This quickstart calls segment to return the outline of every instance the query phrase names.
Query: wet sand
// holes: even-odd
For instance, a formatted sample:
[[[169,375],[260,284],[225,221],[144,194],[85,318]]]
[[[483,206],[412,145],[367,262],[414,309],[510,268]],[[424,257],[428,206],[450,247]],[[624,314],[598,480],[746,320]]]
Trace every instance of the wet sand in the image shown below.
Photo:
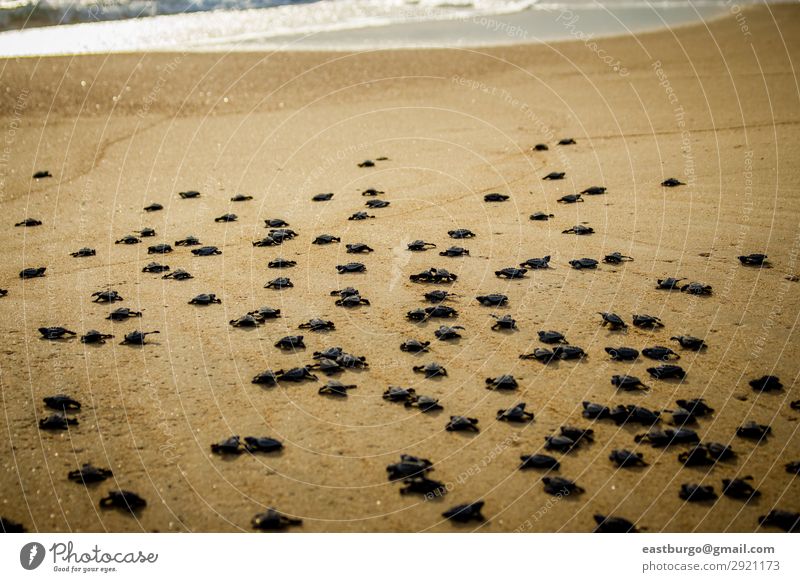
[[[129,55],[7,60],[1,64],[4,149],[0,195],[3,211],[0,315],[2,408],[0,515],[40,531],[250,531],[250,518],[268,505],[304,520],[296,531],[591,531],[595,512],[626,517],[649,531],[757,531],[757,517],[774,508],[800,511],[799,483],[782,465],[800,457],[799,414],[788,406],[798,395],[798,283],[786,280],[798,267],[798,89],[793,66],[800,53],[798,6],[774,6],[700,25],[626,38],[485,50],[431,50],[336,54]],[[587,490],[559,500],[543,492],[540,471],[518,471],[519,455],[533,453],[563,424],[590,426],[581,416],[582,400],[672,410],[676,398],[704,397],[717,412],[694,427],[702,439],[732,444],[739,457],[711,468],[681,468],[676,456],[688,447],[638,447],[650,464],[646,469],[616,469],[607,458],[614,448],[632,448],[640,427],[595,422],[595,442],[560,458],[561,474]],[[258,371],[310,364],[312,352],[332,345],[368,359],[369,370],[344,372],[340,380],[359,386],[345,399],[317,395],[322,381],[263,388],[249,382]],[[434,265],[454,272],[462,340],[442,343],[432,336],[440,322],[412,323],[403,318],[433,286],[410,283],[408,276]],[[440,500],[400,494],[384,470],[403,453],[427,457],[450,492]],[[672,345],[689,375],[683,383],[652,380],[645,357],[631,364],[609,362],[603,347]],[[710,483],[749,474],[763,495],[748,504],[721,496],[716,503],[686,503],[677,496],[682,483]],[[548,366],[517,357],[539,345],[536,330],[559,329],[589,357]],[[63,432],[39,431],[43,396],[65,392],[83,402],[79,425]],[[231,435],[273,436],[285,442],[283,453],[225,458],[210,454],[210,444]],[[421,414],[380,398],[388,385],[411,386],[442,401],[441,413]],[[113,333],[117,338],[102,346],[40,340],[37,328],[46,324]],[[601,326],[598,311],[654,314],[666,323],[662,330],[612,332]],[[287,355],[272,345],[313,316],[335,321],[335,332],[305,332],[307,350]],[[221,256],[195,257],[185,247],[165,256],[147,255],[147,246],[189,236],[223,249]],[[137,517],[97,507],[108,489],[137,491],[149,504]],[[457,527],[440,518],[444,509],[478,499],[485,500],[486,523]],[[300,236],[275,248],[255,248],[267,218],[284,218]],[[254,330],[233,329],[228,321],[262,305],[280,308],[285,316]],[[683,277],[714,286],[710,298],[655,290],[656,278]],[[493,271],[548,254],[554,267],[511,282],[497,279]],[[66,474],[85,462],[113,469],[114,479],[87,487],[67,481]],[[635,257],[632,263],[575,271],[566,262],[614,251]],[[360,192],[370,186],[384,191],[390,207],[370,211],[374,220],[347,221],[367,200]],[[524,401],[537,418],[528,426],[494,421],[496,411]],[[350,310],[335,306],[330,290],[355,285],[372,305]],[[621,372],[640,376],[651,388],[646,394],[617,393],[608,378]],[[140,270],[153,259],[194,274],[190,281],[166,281]],[[772,436],[760,445],[734,435],[746,420],[772,425]],[[784,392],[755,394],[747,382],[768,373],[781,377]],[[450,414],[479,418],[480,434],[443,430]],[[484,378],[513,373],[521,387],[510,393],[486,390]],[[701,353],[679,350],[670,335],[704,336],[710,348]],[[118,344],[134,328],[161,332],[142,349]],[[595,184],[609,192],[569,206],[555,200]],[[768,253],[773,269],[744,268],[735,257],[753,252]],[[431,361],[442,363],[450,375],[427,381],[410,368]],[[143,311],[143,318],[115,324],[103,318],[118,305]],[[411,337],[433,341],[429,355],[401,353],[399,343]],[[507,293],[510,305],[496,309],[477,305],[476,294]],[[90,302],[93,291],[115,288],[125,300],[110,306]],[[146,226],[158,235],[130,247],[113,241]],[[513,314],[518,332],[493,332],[491,314]],[[201,292],[218,294],[223,304],[198,308],[187,301]],[[364,261],[367,273],[337,275],[335,264]],[[439,248],[418,254],[404,249],[413,238],[435,242]],[[346,254],[344,243],[365,242],[376,250],[364,257]],[[565,236],[561,231],[583,221],[596,230],[593,236]],[[262,288],[269,279],[289,275],[295,287],[281,291]],[[451,259],[437,253],[452,244],[468,247],[471,256]],[[21,281],[18,271],[46,265],[47,277]],[[457,242],[446,235],[453,228],[470,228],[477,238]],[[285,272],[266,268],[278,256],[299,262]],[[311,245],[322,232],[341,236],[342,244]],[[75,259],[67,254],[85,245],[97,249],[95,257]],[[38,228],[13,228],[27,215],[44,221]],[[506,203],[484,203],[488,191],[511,195]],[[658,185],[670,176],[689,183],[673,190]],[[536,210],[555,214],[547,223],[527,219]],[[566,171],[563,181],[541,181],[549,171]],[[309,201],[318,192],[335,192],[331,202]],[[238,222],[214,223],[226,211],[238,214]],[[181,200],[178,191],[200,190],[199,199]],[[382,156],[390,158],[367,169],[357,163]],[[54,173],[51,179],[30,180],[42,168]],[[255,196],[251,202],[231,203],[239,192]],[[141,210],[153,201],[165,205],[160,213]],[[554,145],[562,137],[576,138],[573,146]],[[551,145],[547,152],[530,151],[540,141]]]

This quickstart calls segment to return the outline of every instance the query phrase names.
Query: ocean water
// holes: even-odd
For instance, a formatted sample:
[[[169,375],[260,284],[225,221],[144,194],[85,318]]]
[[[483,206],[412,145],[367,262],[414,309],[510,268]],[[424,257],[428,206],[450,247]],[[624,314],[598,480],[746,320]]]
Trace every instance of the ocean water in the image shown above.
[[[570,39],[579,23],[581,34],[598,36],[636,32],[713,18],[764,0],[561,0],[557,2],[537,0],[0,0],[0,57],[144,51],[317,50],[367,50],[377,48],[409,48],[455,46],[479,46]]]

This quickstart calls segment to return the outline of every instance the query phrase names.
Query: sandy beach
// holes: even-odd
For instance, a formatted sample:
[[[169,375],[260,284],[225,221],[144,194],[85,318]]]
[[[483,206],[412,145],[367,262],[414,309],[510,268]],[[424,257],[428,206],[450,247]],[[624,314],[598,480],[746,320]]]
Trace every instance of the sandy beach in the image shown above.
[[[759,532],[758,517],[776,508],[800,512],[800,482],[783,465],[800,459],[799,413],[789,405],[800,398],[800,284],[786,278],[799,273],[800,99],[795,69],[800,52],[800,6],[776,5],[746,10],[706,23],[638,35],[581,41],[578,21],[574,41],[495,48],[319,53],[150,54],[10,59],[0,62],[3,155],[0,161],[1,244],[0,375],[3,414],[0,418],[0,514],[34,531],[251,531],[250,518],[268,506],[302,519],[301,532],[469,531],[591,532],[595,513],[625,517],[648,531]],[[676,399],[703,397],[716,411],[693,426],[702,440],[731,444],[737,459],[709,467],[683,467],[676,458],[686,445],[657,448],[632,440],[644,428],[582,418],[582,401],[674,410]],[[337,379],[356,386],[345,399],[317,394],[325,380],[263,388],[250,382],[258,372],[311,364],[313,352],[334,346],[367,359],[369,369],[345,372]],[[559,472],[586,492],[557,499],[543,491],[540,470],[518,470],[521,455],[535,453],[563,425],[592,426],[595,441],[559,458]],[[442,499],[401,494],[384,469],[404,452],[429,459],[448,492]],[[670,345],[688,374],[683,382],[654,380],[645,371],[654,361],[612,362],[604,347]],[[589,357],[547,365],[517,357],[539,347],[538,330],[559,330]],[[66,392],[84,405],[70,431],[39,431],[44,396]],[[273,436],[285,444],[280,454],[213,455],[209,445],[233,435]],[[452,290],[458,319],[413,323],[404,317],[433,288]],[[381,398],[391,384],[438,398],[445,410],[427,415]],[[81,334],[93,328],[116,336],[105,345],[41,340],[37,328],[61,325]],[[190,236],[223,250],[219,256],[195,257],[183,246],[168,255],[147,255],[147,246]],[[110,488],[136,491],[149,505],[135,516],[97,506]],[[278,247],[254,248],[268,218],[282,218],[300,235]],[[440,515],[451,506],[483,499],[486,522],[457,526]],[[679,276],[714,287],[708,298],[655,289],[656,280]],[[227,322],[261,306],[279,308],[284,316],[254,329],[235,329]],[[761,495],[748,503],[722,496],[721,479],[749,476]],[[88,487],[68,481],[67,473],[87,462],[113,470],[114,478]],[[495,277],[495,271],[549,254],[552,267],[509,281]],[[635,260],[578,272],[567,261],[617,251]],[[459,277],[451,286],[412,284],[408,276],[431,267],[445,268]],[[677,496],[684,482],[714,485],[717,502],[688,503]],[[330,291],[355,286],[372,304],[352,309],[335,306]],[[643,453],[648,467],[619,470],[607,457],[621,447]],[[529,425],[495,421],[496,412],[522,401],[536,417]],[[152,260],[189,271],[195,278],[178,282],[141,271]],[[614,374],[635,374],[651,388],[645,393],[619,392],[608,380]],[[760,444],[736,436],[737,427],[750,420],[771,426],[771,436]],[[479,434],[444,431],[450,414],[479,418]],[[520,387],[512,392],[486,390],[484,378],[513,373]],[[758,394],[747,383],[764,375],[780,376],[784,391]],[[698,353],[681,349],[669,337],[681,334],[703,337],[710,348]],[[308,348],[289,354],[273,346],[280,337],[301,332]],[[630,324],[624,334],[602,327],[599,312],[617,312]],[[118,344],[134,329],[161,332],[141,348]],[[426,379],[411,368],[435,360],[448,369],[447,378]],[[659,316],[666,327],[650,331],[630,325],[635,312]],[[573,205],[556,199],[595,185],[608,192]],[[318,333],[296,329],[314,316],[335,322],[336,330]],[[438,341],[433,334],[440,324],[462,325],[462,340]],[[143,317],[114,323],[104,317],[122,305],[143,312]],[[113,243],[147,226],[158,234],[135,246]],[[773,268],[746,268],[736,258],[766,252]],[[367,210],[362,190],[377,188],[390,207]],[[473,298],[492,292],[508,295],[507,307],[483,307]],[[431,341],[430,353],[414,355],[399,350],[409,338]],[[518,331],[492,331],[492,314],[514,316]],[[115,289],[125,300],[111,305],[91,302],[92,292]],[[187,304],[198,293],[215,293],[223,303],[204,307]],[[335,265],[363,261],[367,272],[339,275]],[[562,231],[583,222],[596,230],[592,236],[567,236]],[[23,280],[17,274],[26,267],[47,267],[46,277]],[[437,254],[451,245],[466,246],[470,256],[451,258]],[[290,276],[293,289],[264,289],[267,280]],[[405,245],[418,238],[438,248],[414,254]],[[276,256],[298,261],[293,269],[266,268]],[[372,246],[370,255],[346,254],[346,242]],[[468,227],[476,238],[453,241],[447,232]],[[341,244],[311,244],[323,232],[341,237]],[[42,220],[39,227],[14,228],[26,216]],[[96,257],[71,258],[80,247],[96,248]],[[483,202],[491,191],[511,196],[503,203]],[[675,189],[659,186],[670,176],[688,183]],[[555,216],[547,222],[528,220],[538,210]],[[541,180],[550,171],[566,172],[564,180]],[[254,196],[250,202],[230,202],[237,192]],[[214,222],[226,212],[238,215],[237,222]],[[311,202],[321,192],[335,193],[329,202]],[[50,170],[53,178],[31,180],[38,170]],[[363,209],[375,219],[346,220]],[[198,190],[199,199],[180,199],[184,190]],[[165,208],[149,214],[142,209],[155,201]],[[365,169],[360,161],[388,157]]]

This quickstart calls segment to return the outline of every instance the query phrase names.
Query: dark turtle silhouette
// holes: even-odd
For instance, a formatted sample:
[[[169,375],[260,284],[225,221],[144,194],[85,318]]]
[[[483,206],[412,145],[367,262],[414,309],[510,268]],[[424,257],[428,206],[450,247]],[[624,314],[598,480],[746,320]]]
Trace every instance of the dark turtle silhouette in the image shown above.
[[[415,240],[407,244],[407,250],[414,251],[422,251],[427,250],[430,248],[434,248],[437,246],[433,243],[426,242],[422,240]]]
[[[442,516],[449,520],[461,523],[466,523],[473,521],[484,522],[486,518],[482,515],[481,511],[484,505],[484,501],[478,501],[468,504],[458,505],[442,513]]]
[[[429,341],[421,341],[412,339],[404,342],[400,345],[401,351],[412,353],[419,353],[428,352],[430,343]]]
[[[113,476],[113,472],[109,469],[95,467],[89,463],[81,465],[80,469],[73,470],[68,473],[68,480],[78,483],[88,484],[101,482]]]
[[[374,219],[375,217],[374,215],[370,215],[366,212],[360,211],[351,215],[348,219],[352,221],[357,221],[369,219]]]
[[[64,412],[68,412],[79,411],[81,408],[81,403],[69,396],[64,394],[58,394],[42,398],[44,403],[49,408]]]
[[[238,455],[243,452],[243,448],[239,435],[235,435],[213,444],[212,442],[210,446],[212,452],[221,455]]]
[[[331,235],[327,234],[323,234],[316,237],[312,242],[312,244],[319,245],[323,245],[330,244],[335,242],[337,243],[341,242],[341,238]]]
[[[117,240],[116,239],[115,244],[124,244],[129,245],[141,243],[141,239],[135,236],[131,235],[127,235]]]
[[[346,252],[351,254],[370,253],[375,250],[364,243],[351,243],[346,245]]]
[[[647,433],[634,436],[634,441],[638,443],[648,443],[655,447],[665,447],[676,444],[695,444],[700,442],[699,437],[695,431],[687,428],[683,428],[661,430],[657,429],[652,429]]]
[[[217,298],[215,294],[210,294],[204,293],[196,296],[187,302],[190,304],[197,305],[201,305],[220,304],[222,303],[221,299]]]
[[[335,305],[345,307],[355,307],[363,305],[370,305],[370,301],[356,293],[357,294],[351,294],[344,296],[339,299],[335,301]]]
[[[707,348],[706,343],[701,339],[693,336],[685,335],[681,335],[679,336],[673,336],[669,339],[673,340],[678,341],[681,347],[695,351],[699,351]]]
[[[252,518],[251,523],[252,527],[257,530],[268,531],[279,531],[284,530],[291,526],[298,526],[302,524],[302,520],[286,516],[275,509],[270,507],[265,511],[257,514]]]
[[[664,346],[654,346],[652,347],[644,348],[642,351],[642,355],[648,358],[661,361],[677,360],[681,357],[669,348]]]
[[[661,186],[666,187],[674,187],[686,184],[674,178],[668,178],[661,183]]]
[[[149,246],[147,250],[148,254],[165,254],[169,253],[173,251],[172,247],[169,244],[163,243],[160,244]]]
[[[392,402],[407,402],[411,400],[415,397],[416,393],[415,389],[411,388],[406,388],[391,386],[382,394],[383,400],[388,400]]]
[[[533,221],[546,221],[555,216],[544,212],[535,212],[529,216],[529,219]]]
[[[519,279],[524,278],[528,270],[524,268],[508,267],[499,270],[495,272],[496,277],[500,278],[513,279]]]
[[[468,250],[462,247],[456,246],[452,246],[447,249],[439,253],[440,256],[455,257],[467,256],[470,254]]]
[[[410,408],[418,408],[422,413],[435,412],[443,409],[438,400],[432,397],[423,395],[416,395],[405,401],[404,406]]]
[[[551,257],[549,255],[539,258],[531,258],[520,264],[520,266],[529,269],[546,269],[550,268],[549,263]]]
[[[631,257],[626,255],[623,255],[619,252],[614,252],[607,255],[603,258],[603,262],[609,264],[619,264],[626,261],[631,261],[635,260]]]
[[[491,327],[492,330],[512,330],[517,329],[516,320],[509,315],[499,316],[492,314],[491,315],[496,321]]]
[[[263,321],[263,320],[281,318],[281,310],[273,308],[267,306],[263,306],[258,309],[253,311],[248,312],[249,315],[252,315]]]
[[[602,325],[607,327],[612,330],[622,329],[627,328],[627,324],[623,321],[621,317],[614,313],[610,312],[598,312],[602,318]]]
[[[557,355],[552,351],[547,349],[541,348],[536,348],[533,352],[526,354],[520,354],[519,359],[527,360],[534,359],[538,361],[546,364],[558,359]]]
[[[436,362],[432,362],[425,365],[421,365],[415,366],[411,369],[415,372],[425,374],[426,378],[430,378],[440,376],[447,376],[447,370]]]
[[[253,241],[252,244],[255,247],[265,247],[278,246],[282,244],[283,240],[278,240],[269,235],[257,241]]]
[[[450,419],[446,425],[445,430],[452,432],[468,431],[475,432],[479,432],[477,425],[479,421],[475,418],[460,416],[450,416]]]
[[[74,426],[79,424],[79,420],[65,416],[63,413],[56,413],[39,420],[39,428],[42,430],[68,430],[70,426]]]
[[[357,262],[350,262],[345,264],[340,265],[336,265],[336,269],[339,274],[352,273],[359,273],[366,272],[367,268],[363,263]]]
[[[153,237],[157,235],[155,229],[148,227],[147,227],[135,232],[140,235],[139,236],[143,238]]]
[[[569,263],[573,268],[578,270],[587,269],[596,269],[598,264],[597,260],[589,258],[581,258],[569,261]]]
[[[776,527],[788,533],[793,533],[800,532],[800,513],[788,511],[780,509],[773,509],[766,515],[759,516],[758,521],[760,525],[768,527]]]
[[[674,365],[660,365],[662,366],[648,368],[647,371],[653,378],[662,380],[665,379],[685,379],[686,373],[680,366]]]
[[[512,422],[530,422],[534,420],[534,413],[525,410],[526,406],[526,402],[521,402],[508,409],[499,409],[496,416],[497,420]]]
[[[111,334],[105,334],[100,332],[96,330],[88,330],[85,334],[81,336],[80,341],[85,344],[104,344],[106,339],[112,339],[114,336]]]
[[[746,501],[750,500],[762,494],[748,482],[753,480],[753,477],[748,475],[740,478],[728,479],[722,479],[722,491],[724,495],[736,499]]]
[[[486,295],[478,296],[477,295],[476,299],[481,305],[493,307],[506,305],[508,301],[507,295],[496,293]]]
[[[196,256],[210,256],[219,255],[223,252],[215,246],[203,246],[196,249],[192,249],[191,253]]]
[[[277,382],[301,382],[305,380],[318,380],[317,376],[311,372],[308,366],[296,367],[285,371],[281,369],[275,372],[275,375]]]
[[[304,336],[289,335],[291,336],[286,336],[278,340],[274,345],[280,349],[289,350],[293,350],[306,347],[303,341]]]
[[[750,381],[749,384],[754,391],[761,392],[773,392],[782,391],[783,387],[778,376],[766,375]]]
[[[433,464],[430,460],[405,454],[401,454],[399,463],[390,464],[386,468],[388,475],[388,480],[393,481],[406,479],[424,475],[433,470]]]
[[[174,271],[166,274],[162,276],[162,279],[185,280],[191,279],[194,277],[189,273],[182,269],[177,269]]]
[[[646,466],[649,464],[643,460],[643,454],[632,452],[626,449],[614,449],[609,456],[610,460],[619,467],[623,468],[632,467]]]
[[[712,286],[701,283],[695,282],[690,283],[682,286],[680,290],[685,293],[696,295],[712,295]]]
[[[564,179],[565,175],[565,172],[550,172],[541,179],[544,180],[559,180]]]
[[[15,223],[14,227],[32,227],[39,226],[43,224],[41,220],[36,219],[32,218],[27,218],[19,222]]]
[[[542,480],[545,492],[552,495],[562,495],[581,494],[585,492],[585,489],[579,486],[571,480],[559,477],[543,477]]]
[[[230,198],[230,201],[235,202],[240,202],[253,200],[253,196],[243,194],[239,193]]]
[[[250,328],[259,326],[263,323],[263,319],[260,319],[251,314],[245,314],[245,315],[233,320],[229,320],[229,324],[234,327]]]
[[[285,259],[281,257],[278,257],[268,262],[268,268],[290,268],[296,266],[297,262],[292,260]]]
[[[625,347],[606,347],[605,350],[608,353],[612,360],[621,361],[629,361],[636,360],[639,355],[639,351],[633,348]]]
[[[448,230],[448,235],[454,239],[460,239],[473,238],[477,235],[468,229],[461,228],[449,231]]]
[[[519,468],[522,469],[538,469],[557,470],[560,468],[560,464],[558,460],[551,456],[543,454],[534,454],[532,455],[521,455],[520,459],[522,462]]]
[[[99,503],[100,507],[104,509],[114,508],[124,510],[134,514],[147,506],[146,501],[136,493],[124,490],[111,490],[106,497],[102,498]]]
[[[279,277],[268,282],[264,287],[265,288],[277,289],[290,288],[294,286],[290,279],[285,277]]]
[[[46,267],[39,267],[35,268],[25,268],[19,273],[19,277],[23,279],[28,279],[40,277],[44,277],[47,269]]]
[[[315,202],[328,201],[332,199],[334,195],[334,193],[320,193],[313,196],[311,200]]]
[[[106,317],[107,320],[116,321],[124,321],[128,319],[142,316],[142,312],[134,311],[129,308],[122,307],[114,310]]]
[[[335,380],[331,380],[318,389],[318,394],[335,396],[340,397],[347,397],[347,390],[354,389],[358,386],[353,384],[347,385]]]
[[[57,326],[53,326],[51,327],[42,327],[38,328],[38,330],[42,336],[43,339],[54,340],[62,339],[66,336],[72,337],[77,335],[76,333],[67,329],[63,327]]]
[[[163,265],[159,263],[155,262],[149,262],[144,268],[143,266],[142,272],[149,273],[160,273],[165,272],[170,270],[170,267],[167,265]]]
[[[263,437],[246,436],[244,439],[245,442],[244,447],[247,452],[254,453],[270,453],[279,451],[283,449],[283,443],[276,439],[269,437],[261,436]]]
[[[741,264],[747,266],[769,267],[770,265],[766,254],[753,253],[748,255],[739,256],[737,257]]]
[[[649,329],[664,327],[664,325],[658,317],[645,314],[633,314],[633,324],[637,327]]]
[[[638,377],[629,375],[613,375],[611,378],[611,384],[615,386],[619,389],[625,391],[649,390],[649,387],[642,383]]]
[[[99,291],[92,294],[93,300],[91,301],[98,303],[110,303],[118,301],[122,301],[124,299],[116,291],[112,290],[106,290],[102,291]]]
[[[178,193],[181,199],[189,199],[196,198],[200,197],[200,193],[199,191],[189,190],[190,191],[186,191],[180,192]]]
[[[162,205],[158,203],[151,203],[151,204],[143,208],[147,212],[153,212],[163,210],[163,205]]]
[[[597,524],[594,530],[594,533],[639,533],[639,529],[630,521],[621,517],[607,516],[600,514],[595,514],[593,518]]]
[[[564,360],[583,359],[581,358],[587,357],[585,351],[581,348],[577,346],[567,345],[558,345],[553,350],[554,356],[559,359]]]
[[[234,222],[238,220],[238,215],[231,213],[226,213],[214,219],[214,222]]]
[[[33,179],[41,179],[48,178],[52,177],[52,174],[47,170],[43,170],[41,171],[37,171],[32,175]]]
[[[378,190],[375,188],[367,188],[361,192],[362,197],[363,196],[375,196],[386,193],[384,191]]]
[[[123,340],[120,344],[129,345],[146,345],[146,336],[161,333],[158,331],[143,332],[138,330],[129,333],[125,335]]]
[[[581,191],[581,194],[596,195],[601,195],[606,193],[607,189],[606,187],[598,186],[591,186]]]
[[[69,254],[75,258],[88,257],[97,255],[95,249],[84,247],[76,251]]]
[[[748,421],[737,428],[736,435],[742,438],[746,438],[756,440],[758,441],[765,440],[771,435],[771,426],[759,424],[754,421]]]
[[[486,378],[485,380],[486,388],[493,390],[516,390],[518,387],[518,383],[514,376],[509,374],[504,374],[494,378]]]
[[[572,138],[563,138],[558,141],[557,145],[562,145],[560,146],[567,145],[572,145],[576,144],[576,141]]]
[[[572,234],[581,236],[586,235],[590,235],[595,232],[593,228],[588,226],[578,224],[568,229],[563,230],[561,234]]]
[[[685,501],[694,502],[712,501],[717,499],[717,495],[714,490],[713,486],[709,485],[705,486],[693,483],[688,484],[682,484],[679,493],[679,497]]]
[[[384,208],[390,206],[390,202],[385,200],[379,200],[370,200],[365,203],[365,206],[371,209],[377,209]]]
[[[317,318],[312,318],[307,322],[299,325],[298,328],[301,329],[306,329],[317,332],[320,331],[324,331],[335,330],[335,325],[332,321],[328,321]]]
[[[509,200],[510,196],[498,193],[491,193],[484,195],[484,202],[503,202]]]
[[[670,277],[663,279],[658,279],[656,289],[671,290],[680,289],[680,282],[686,279],[684,278],[677,278]]]
[[[428,270],[415,274],[410,275],[409,278],[412,282],[433,283],[450,283],[455,282],[458,278],[457,274],[451,273],[445,269],[429,268]]]
[[[556,202],[569,204],[574,203],[584,202],[581,194],[570,194],[560,197]]]
[[[444,341],[454,339],[458,339],[462,337],[458,330],[464,330],[463,326],[448,326],[442,325],[436,330],[435,330],[434,334],[439,341]]]
[[[459,295],[453,293],[445,290],[435,290],[424,293],[423,298],[427,301],[434,303],[440,303],[453,298],[459,297]]]
[[[555,331],[551,330],[547,331],[541,330],[537,332],[539,340],[543,343],[550,344],[564,344],[568,343],[565,337],[562,333]]]
[[[610,410],[607,406],[587,401],[583,401],[582,404],[583,410],[582,414],[585,418],[592,419],[601,419],[610,417]]]
[[[440,305],[430,307],[420,308],[410,311],[406,314],[406,318],[413,321],[425,321],[431,318],[453,318],[458,316],[458,311],[448,306]]]
[[[196,237],[191,235],[182,239],[174,241],[175,246],[197,246],[201,244],[200,240]]]
[[[399,490],[402,495],[414,493],[425,495],[427,497],[437,497],[445,495],[447,491],[445,484],[435,480],[430,479],[424,476],[418,476],[403,480],[404,487]]]

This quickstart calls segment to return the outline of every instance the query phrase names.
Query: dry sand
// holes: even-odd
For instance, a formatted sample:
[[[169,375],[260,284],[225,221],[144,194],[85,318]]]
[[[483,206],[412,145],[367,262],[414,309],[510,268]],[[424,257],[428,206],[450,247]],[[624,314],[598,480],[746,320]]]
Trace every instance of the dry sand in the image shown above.
[[[756,531],[758,517],[774,507],[800,511],[799,483],[782,466],[800,456],[799,414],[788,407],[798,394],[798,284],[784,279],[798,268],[798,127],[800,108],[794,64],[800,54],[800,7],[775,5],[701,25],[596,43],[626,69],[616,72],[582,42],[485,50],[390,51],[361,54],[155,54],[7,60],[2,63],[2,261],[0,312],[2,408],[0,514],[39,531],[249,531],[251,517],[266,505],[303,518],[302,531],[454,531],[439,515],[451,505],[483,498],[488,520],[479,531],[590,531],[595,512],[624,516],[653,531]],[[676,455],[687,447],[641,448],[650,467],[617,471],[607,459],[612,448],[630,447],[639,428],[597,422],[595,444],[563,457],[560,475],[576,480],[587,492],[558,501],[543,492],[538,471],[518,472],[519,455],[533,452],[562,424],[584,425],[581,400],[673,408],[675,398],[703,396],[717,411],[696,428],[703,439],[732,443],[739,460],[708,470],[681,468]],[[265,389],[249,382],[260,371],[310,363],[312,351],[336,345],[369,359],[369,371],[345,373],[341,380],[359,385],[346,400],[321,397],[316,382]],[[408,275],[434,265],[453,270],[464,339],[454,344],[433,339],[437,323],[413,324],[403,318],[429,288],[408,282]],[[604,346],[666,344],[676,332],[707,337],[707,353],[680,352],[689,377],[681,384],[649,379],[644,358],[631,365],[608,362]],[[444,500],[400,495],[384,471],[403,452],[434,460],[433,477],[452,485]],[[704,482],[721,489],[721,478],[750,474],[762,496],[749,504],[723,497],[715,504],[687,504],[677,497],[681,483]],[[517,357],[536,346],[538,329],[560,329],[590,357],[547,367]],[[211,455],[208,445],[231,434],[275,436],[286,442],[283,454],[226,459]],[[68,432],[39,432],[43,396],[66,391],[84,403],[79,426]],[[118,338],[102,347],[40,340],[37,328],[45,324],[113,332]],[[454,259],[403,250],[416,237],[449,247],[448,229],[471,228],[470,257]],[[666,323],[664,330],[613,333],[600,326],[597,311],[654,314]],[[380,399],[390,383],[442,399],[443,413],[423,415]],[[295,355],[281,353],[272,343],[315,315],[336,322],[335,333],[305,333],[308,349]],[[147,256],[146,246],[192,234],[224,250],[220,257],[196,258],[183,247],[164,257]],[[98,508],[98,499],[113,487],[136,491],[150,502],[138,518]],[[104,320],[111,307],[90,302],[91,292],[113,287],[145,317],[120,324]],[[300,237],[277,248],[253,248],[269,217],[285,218]],[[548,253],[555,268],[511,283],[495,278],[494,271]],[[263,304],[282,309],[285,317],[251,331],[230,328],[227,321]],[[713,297],[654,291],[655,279],[676,275],[713,285]],[[67,481],[66,473],[86,461],[114,469],[115,480],[86,488]],[[583,273],[569,268],[566,261],[619,250],[636,261]],[[358,258],[344,253],[345,241],[371,244],[367,274],[338,276],[333,266]],[[362,223],[345,220],[364,205],[366,187],[379,187],[392,205]],[[535,423],[520,426],[494,421],[495,412],[522,400],[536,413]],[[140,269],[154,258],[194,273],[191,282],[165,281]],[[373,305],[352,310],[334,307],[330,290],[356,285]],[[648,394],[618,394],[608,381],[612,373],[637,374],[653,387]],[[736,426],[749,419],[772,425],[772,438],[760,445],[734,436]],[[757,396],[746,382],[765,373],[781,376],[786,391]],[[449,413],[480,418],[477,436],[443,431]],[[512,372],[522,385],[516,394],[486,391],[483,378]],[[117,345],[124,333],[138,328],[162,332],[142,349]],[[597,184],[609,192],[574,205],[556,204],[557,197]],[[425,381],[410,368],[433,359],[448,367],[448,378]],[[114,240],[143,227],[154,227],[159,235],[136,246],[113,245]],[[397,348],[406,337],[434,340],[430,354],[415,357]],[[510,313],[519,321],[518,333],[492,332],[490,313]],[[472,297],[491,291],[510,295],[507,309],[481,308]],[[740,267],[736,255],[766,251],[774,269]],[[200,308],[186,303],[198,292],[217,293],[223,304]],[[589,238],[561,235],[561,230],[585,221],[598,232]],[[16,273],[28,266],[48,266],[47,277],[22,282]],[[262,288],[266,281],[285,273],[296,285],[282,292]],[[298,266],[282,274],[265,266],[275,256],[298,260]],[[324,231],[341,236],[343,244],[319,247],[309,243]],[[482,194],[495,191],[512,195],[506,204],[485,204]],[[98,256],[74,260],[67,254],[83,246],[96,247]],[[12,228],[28,215],[45,221],[39,228]],[[667,190],[658,184],[671,175],[691,184]],[[527,215],[540,210],[556,214],[550,222],[531,222]],[[552,170],[567,171],[564,182],[539,180]],[[368,170],[355,164],[379,156],[391,158]],[[336,192],[331,203],[309,202],[317,192]],[[180,200],[178,190],[200,189],[198,200]],[[226,211],[240,215],[235,224],[212,221]],[[246,204],[228,202],[239,191],[256,197]],[[38,169],[50,169],[55,178],[31,181]],[[150,215],[141,209],[155,200],[166,208]],[[554,147],[560,137],[575,137],[577,146]],[[552,144],[548,153],[529,150],[538,141]]]

